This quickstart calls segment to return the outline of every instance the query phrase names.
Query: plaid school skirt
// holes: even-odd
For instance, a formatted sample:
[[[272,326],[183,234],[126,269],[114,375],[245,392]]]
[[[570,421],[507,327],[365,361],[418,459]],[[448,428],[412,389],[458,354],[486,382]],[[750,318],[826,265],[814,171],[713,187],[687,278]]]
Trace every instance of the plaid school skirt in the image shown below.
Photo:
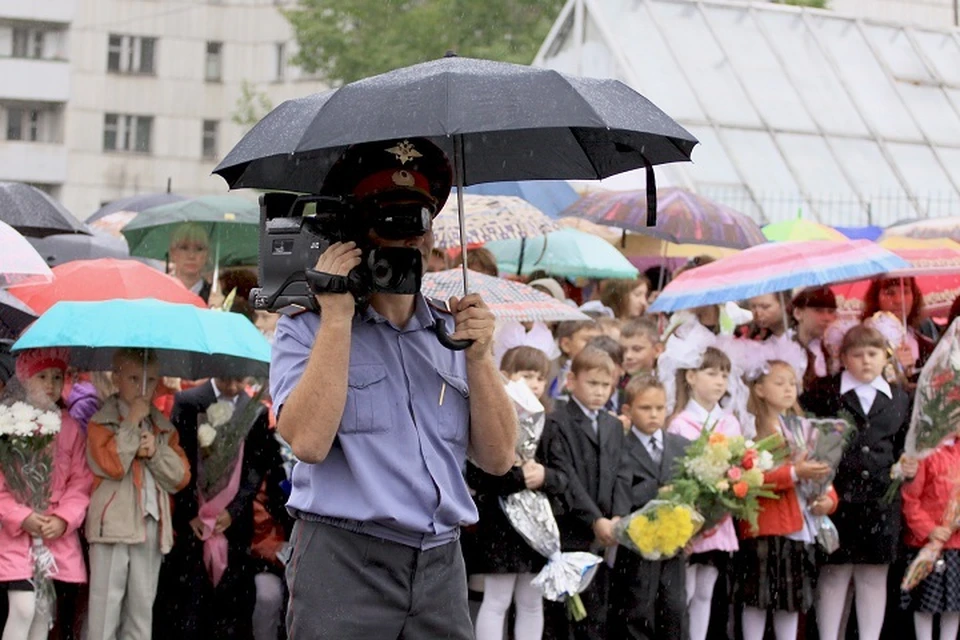
[[[901,592],[901,608],[908,611],[930,613],[960,612],[960,550],[948,549],[941,556],[942,564],[916,587],[908,592]],[[907,567],[918,554],[919,550],[911,549],[907,556]]]

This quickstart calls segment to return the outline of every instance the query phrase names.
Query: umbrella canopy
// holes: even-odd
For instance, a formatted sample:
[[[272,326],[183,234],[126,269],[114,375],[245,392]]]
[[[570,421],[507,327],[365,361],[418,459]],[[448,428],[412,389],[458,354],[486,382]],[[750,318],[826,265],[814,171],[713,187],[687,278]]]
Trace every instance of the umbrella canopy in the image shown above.
[[[603,225],[617,227],[677,244],[698,244],[737,249],[742,249],[766,242],[766,238],[757,224],[746,215],[680,188],[668,187],[657,191],[657,218],[655,226],[647,226],[647,199],[645,191],[598,191],[587,194],[564,211],[561,215],[582,218]]]
[[[542,237],[524,240],[509,240],[490,242],[486,246],[496,257],[499,269],[506,272],[527,274],[542,270],[552,275],[571,278],[583,277],[594,278],[635,278],[639,272],[617,249],[603,239],[585,232],[572,229],[562,229]]]
[[[463,240],[468,245],[475,245],[497,240],[537,237],[559,229],[556,223],[527,201],[511,196],[487,196],[467,194],[463,196],[466,235]],[[433,226],[436,247],[442,249],[452,248],[460,245],[459,212],[458,202],[454,199],[448,201],[434,221]]]
[[[257,262],[259,236],[259,209],[257,204],[241,197],[230,195],[203,196],[175,202],[139,212],[122,230],[130,248],[130,255],[162,260],[168,256],[171,238],[177,227],[186,222],[199,223],[206,229],[211,245],[211,251],[218,265],[225,266],[251,265]]]
[[[819,286],[864,278],[908,267],[910,263],[872,242],[859,240],[845,242],[817,241],[770,243],[750,248],[739,253],[683,273],[666,286],[649,309],[653,312],[669,312],[731,301],[737,301],[764,294],[791,290],[797,287]]]
[[[510,181],[494,182],[470,186],[464,191],[468,194],[479,195],[514,196],[521,198],[527,201],[551,218],[555,218],[566,208],[578,199],[579,195],[569,183],[563,180],[541,180],[539,181]]]
[[[650,236],[627,232],[612,227],[600,225],[581,218],[566,217],[558,220],[558,226],[575,229],[599,236],[613,245],[629,258],[677,259],[687,259],[699,256],[718,258],[737,253],[740,250],[696,244],[678,244],[666,241]]]
[[[571,320],[585,320],[590,318],[577,309],[522,283],[490,276],[477,272],[472,274],[473,292],[480,294],[492,312],[498,319],[525,322],[553,322]],[[462,294],[462,283],[460,271],[456,269],[425,274],[421,289],[424,295],[445,300]]]
[[[0,286],[12,284],[30,278],[39,276],[45,279],[52,278],[52,272],[44,259],[23,235],[5,222],[0,221],[0,267]]]
[[[240,314],[201,309],[191,305],[173,304],[155,300],[110,300],[99,302],[59,302],[42,315],[20,338],[13,346],[13,351],[44,347],[65,347],[71,350],[71,365],[88,370],[111,370],[114,350],[125,347],[157,349],[161,374],[194,379],[212,376],[220,377],[265,376],[269,373],[270,345],[252,323]]]
[[[509,180],[567,179],[598,179],[645,166],[688,160],[697,140],[651,102],[618,80],[571,77],[549,69],[451,56],[352,82],[338,89],[282,103],[250,130],[214,170],[233,188],[248,187],[317,193],[329,169],[349,145],[422,136],[437,144],[453,161],[462,185]],[[454,144],[462,145],[462,158],[455,154]]]
[[[11,287],[8,291],[39,313],[43,313],[60,301],[99,301],[115,299],[135,299],[152,298],[174,303],[187,304],[206,309],[204,300],[186,288],[179,280],[133,260],[99,259],[74,261],[53,268],[54,280],[48,283],[29,283]]]
[[[141,194],[121,198],[108,202],[86,219],[87,225],[114,214],[124,212],[137,213],[144,210],[187,199],[186,197],[175,193],[162,192]]]
[[[32,322],[39,316],[19,299],[0,288],[0,340],[14,340]]]
[[[948,217],[930,218],[889,226],[880,239],[894,237],[907,237],[917,239],[935,239],[946,238],[960,242],[960,216],[952,216]]]
[[[960,294],[960,243],[947,239],[920,240],[910,238],[890,237],[880,241],[879,245],[899,256],[910,264],[907,268],[889,272],[888,277],[914,277],[923,295],[925,312],[934,315],[946,315],[955,298]],[[870,281],[866,280],[833,286],[840,309],[845,313],[858,315],[862,312]]]
[[[102,231],[93,230],[92,235],[76,234],[55,234],[40,238],[29,238],[30,242],[51,266],[78,260],[88,260],[102,258],[129,258],[129,252],[126,241],[122,238],[114,237]]]
[[[57,233],[89,233],[81,222],[77,219],[58,202],[41,190],[27,184],[15,182],[0,182],[0,220],[15,228],[25,236],[42,237]]]
[[[762,232],[767,239],[774,242],[819,240],[844,241],[849,238],[838,230],[828,226],[812,221],[796,218],[767,225],[763,227]]]
[[[882,227],[876,226],[854,227],[846,227],[836,226],[835,229],[850,239],[862,239],[876,241],[881,237],[884,231]]]

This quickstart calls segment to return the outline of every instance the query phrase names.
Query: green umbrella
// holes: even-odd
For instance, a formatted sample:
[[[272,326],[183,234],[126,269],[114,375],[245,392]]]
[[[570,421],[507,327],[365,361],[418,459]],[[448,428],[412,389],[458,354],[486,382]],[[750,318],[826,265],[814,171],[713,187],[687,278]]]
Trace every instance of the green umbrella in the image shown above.
[[[211,245],[215,267],[226,266],[253,265],[257,263],[259,235],[259,210],[257,204],[241,197],[229,195],[205,196],[174,202],[144,210],[136,215],[122,230],[130,248],[130,255],[161,260],[167,259],[172,235],[181,224],[188,222],[200,224],[206,229]]]
[[[548,234],[544,237],[496,241],[489,242],[485,245],[496,257],[499,269],[506,272],[528,274],[541,270],[553,275],[570,278],[582,277],[595,278],[637,278],[638,270],[614,246],[597,236],[573,229],[563,229]]]

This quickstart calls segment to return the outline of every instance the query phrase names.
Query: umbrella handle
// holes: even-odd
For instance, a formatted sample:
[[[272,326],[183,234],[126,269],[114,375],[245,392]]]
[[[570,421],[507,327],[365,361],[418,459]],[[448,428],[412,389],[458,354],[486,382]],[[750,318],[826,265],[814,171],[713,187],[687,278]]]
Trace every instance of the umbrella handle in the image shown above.
[[[442,321],[438,320],[434,323],[434,331],[440,344],[450,350],[455,351],[461,351],[467,349],[473,344],[474,340],[461,340],[453,339],[447,334],[445,326]]]

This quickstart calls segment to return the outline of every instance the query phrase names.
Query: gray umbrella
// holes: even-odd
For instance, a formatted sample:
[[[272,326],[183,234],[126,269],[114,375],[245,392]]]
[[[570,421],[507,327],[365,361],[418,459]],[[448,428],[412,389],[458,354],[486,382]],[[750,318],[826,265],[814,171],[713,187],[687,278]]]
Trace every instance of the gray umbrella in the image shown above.
[[[129,258],[129,250],[125,239],[116,237],[102,231],[92,230],[91,235],[73,234],[55,234],[40,238],[28,238],[29,241],[50,266],[54,266],[76,260],[84,260],[104,258]]]
[[[15,182],[0,182],[0,219],[16,229],[24,236],[41,237],[58,233],[89,233],[80,221],[58,202],[42,191],[28,184]]]
[[[148,193],[125,197],[107,203],[85,220],[88,224],[113,213],[122,212],[140,212],[155,207],[187,199],[186,197],[175,193],[163,192],[159,193]]]
[[[0,289],[0,340],[15,340],[24,329],[38,317],[27,305],[5,290]]]
[[[453,56],[408,67],[351,83],[338,89],[282,103],[255,126],[214,169],[233,188],[249,187],[317,193],[326,173],[345,148],[353,144],[410,137],[428,137],[454,159],[458,182],[464,185],[506,180],[570,179],[600,179],[629,170],[688,159],[697,140],[650,101],[619,81],[568,76],[553,70]]]

